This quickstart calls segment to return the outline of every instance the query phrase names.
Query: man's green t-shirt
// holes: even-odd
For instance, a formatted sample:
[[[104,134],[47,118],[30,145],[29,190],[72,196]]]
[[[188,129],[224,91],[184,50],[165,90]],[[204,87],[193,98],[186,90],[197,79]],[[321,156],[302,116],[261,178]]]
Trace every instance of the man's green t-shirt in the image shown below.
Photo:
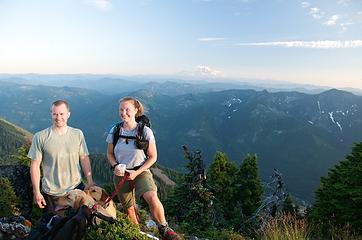
[[[27,156],[33,160],[36,159],[41,161],[43,175],[41,183],[42,183],[42,191],[47,194],[55,196],[62,196],[68,191],[73,189],[81,183],[81,174],[80,157],[82,156],[89,155],[84,136],[81,130],[72,127],[68,127],[67,132],[61,136],[51,127],[48,128],[36,133],[33,137],[32,144]]]

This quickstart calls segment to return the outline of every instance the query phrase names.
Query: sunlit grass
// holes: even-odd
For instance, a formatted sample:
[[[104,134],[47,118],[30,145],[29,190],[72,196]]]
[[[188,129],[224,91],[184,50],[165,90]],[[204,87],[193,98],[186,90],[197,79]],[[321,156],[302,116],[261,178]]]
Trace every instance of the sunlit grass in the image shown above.
[[[342,227],[338,227],[334,226],[331,224],[327,224],[327,226],[324,222],[324,224],[315,224],[311,227],[314,238],[315,239],[327,239],[326,235],[327,237],[328,235],[328,239],[335,240],[362,240],[362,235],[360,235],[356,233],[352,230],[350,225],[347,224],[346,226]]]
[[[266,226],[260,235],[260,239],[271,240],[299,240],[310,239],[310,234],[309,227],[307,221],[303,218],[299,218],[294,215],[289,214],[287,215],[282,215],[272,219],[268,222]]]

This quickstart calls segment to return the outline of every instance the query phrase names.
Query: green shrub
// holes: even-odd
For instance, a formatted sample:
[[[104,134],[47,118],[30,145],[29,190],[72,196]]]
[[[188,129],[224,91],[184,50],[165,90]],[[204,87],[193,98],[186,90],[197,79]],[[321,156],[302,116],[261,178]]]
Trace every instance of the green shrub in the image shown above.
[[[87,240],[123,240],[136,239],[140,240],[144,239],[145,240],[149,238],[141,234],[138,226],[131,222],[127,216],[121,212],[117,212],[117,222],[113,224],[103,221],[102,221],[100,225],[91,227],[91,228],[86,234],[84,239]]]
[[[200,235],[203,238],[201,239],[207,238],[205,239],[223,240],[244,240],[248,238],[246,238],[240,234],[232,231],[233,230],[210,230],[205,232]]]

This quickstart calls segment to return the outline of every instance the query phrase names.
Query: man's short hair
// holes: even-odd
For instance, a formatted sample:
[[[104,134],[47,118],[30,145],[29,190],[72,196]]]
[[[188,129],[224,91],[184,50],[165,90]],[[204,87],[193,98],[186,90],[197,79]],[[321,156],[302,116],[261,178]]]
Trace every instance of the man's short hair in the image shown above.
[[[64,100],[57,100],[53,102],[52,105],[53,106],[59,106],[63,104],[66,106],[68,111],[70,111],[70,108],[68,102]]]

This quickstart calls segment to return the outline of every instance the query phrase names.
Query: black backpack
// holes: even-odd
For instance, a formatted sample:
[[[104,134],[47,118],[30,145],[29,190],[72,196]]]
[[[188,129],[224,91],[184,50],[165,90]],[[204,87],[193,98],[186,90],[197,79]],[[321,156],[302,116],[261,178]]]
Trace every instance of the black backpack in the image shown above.
[[[37,225],[31,229],[31,232],[28,238],[30,240],[56,240],[60,239],[75,240],[82,239],[85,234],[87,229],[92,223],[92,210],[84,205],[80,207],[77,213],[67,216],[61,216],[54,213],[48,213],[44,214]]]
[[[118,221],[110,217],[106,216],[97,211],[95,212],[90,208],[88,206],[82,205],[76,213],[70,212],[70,216],[61,216],[54,213],[47,213],[42,216],[37,225],[32,227],[30,234],[27,239],[30,240],[64,240],[62,239],[71,240],[79,240],[83,238],[89,226],[97,225],[96,218],[99,218],[108,222],[112,224]]]
[[[127,145],[129,139],[133,139],[135,144],[138,149],[142,149],[145,153],[146,157],[147,155],[147,151],[149,143],[149,141],[145,139],[144,132],[144,126],[151,127],[150,121],[148,117],[144,115],[143,115],[141,116],[136,117],[136,122],[138,123],[136,136],[130,136],[120,135],[120,130],[123,125],[123,122],[117,123],[115,126],[113,133],[113,151],[120,137],[121,138],[125,138],[126,140]]]

